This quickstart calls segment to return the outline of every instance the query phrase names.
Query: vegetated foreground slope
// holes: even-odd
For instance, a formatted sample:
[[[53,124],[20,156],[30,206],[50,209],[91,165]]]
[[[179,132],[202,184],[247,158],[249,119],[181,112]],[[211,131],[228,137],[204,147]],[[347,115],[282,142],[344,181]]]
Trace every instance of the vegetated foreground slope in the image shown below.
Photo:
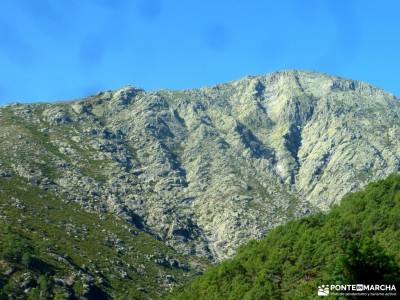
[[[369,184],[363,191],[347,195],[340,204],[326,214],[321,213],[290,222],[274,229],[261,241],[253,241],[240,249],[235,257],[212,268],[190,285],[170,296],[169,299],[250,299],[308,299],[317,298],[317,286],[324,284],[395,284],[398,290],[400,286],[400,175],[393,175],[384,180]]]
[[[151,92],[129,87],[114,91],[106,91],[77,101],[49,104],[13,105],[0,108],[0,172],[22,177],[38,188],[51,191],[60,198],[75,201],[88,210],[113,213],[157,236],[182,253],[204,256],[214,262],[233,255],[237,247],[252,238],[261,238],[272,228],[287,221],[314,211],[326,210],[347,192],[356,190],[373,180],[383,178],[400,169],[400,102],[392,95],[365,83],[311,72],[289,71],[275,73],[265,76],[255,76],[206,88],[181,91],[166,90]]]
[[[108,213],[101,214],[85,212],[75,203],[65,203],[50,193],[31,186],[23,179],[15,177],[0,177],[0,299],[151,299],[170,290],[174,285],[185,283],[207,264],[202,261],[190,261],[153,237]]]

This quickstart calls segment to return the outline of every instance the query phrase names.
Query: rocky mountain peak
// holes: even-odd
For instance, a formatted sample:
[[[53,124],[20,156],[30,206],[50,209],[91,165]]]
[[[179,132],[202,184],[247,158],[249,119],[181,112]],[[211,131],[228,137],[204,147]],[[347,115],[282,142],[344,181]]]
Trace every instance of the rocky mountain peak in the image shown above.
[[[1,135],[0,161],[6,170],[23,177],[42,188],[52,190],[62,198],[80,203],[86,209],[98,211],[111,211],[164,240],[176,249],[187,254],[204,256],[216,260],[232,256],[239,245],[252,238],[259,238],[276,225],[316,210],[326,210],[346,193],[359,189],[367,183],[400,170],[400,102],[392,95],[365,83],[313,72],[292,70],[273,73],[265,76],[250,76],[239,80],[200,89],[178,91],[168,90],[148,92],[132,87],[102,93],[72,102],[0,108]]]

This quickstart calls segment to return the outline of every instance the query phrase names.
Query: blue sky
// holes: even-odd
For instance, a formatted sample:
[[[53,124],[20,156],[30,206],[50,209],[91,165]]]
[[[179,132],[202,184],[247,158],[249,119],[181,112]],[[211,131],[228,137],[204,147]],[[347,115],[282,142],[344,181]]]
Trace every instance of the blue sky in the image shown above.
[[[0,103],[61,100],[85,96],[100,90],[113,89],[129,84],[151,90],[162,88],[176,89],[198,87],[240,78],[246,75],[263,74],[282,69],[299,69],[314,70],[369,82],[400,96],[399,74],[400,70],[400,1],[322,0],[288,0],[274,1],[248,0],[222,1],[133,0],[0,0]]]

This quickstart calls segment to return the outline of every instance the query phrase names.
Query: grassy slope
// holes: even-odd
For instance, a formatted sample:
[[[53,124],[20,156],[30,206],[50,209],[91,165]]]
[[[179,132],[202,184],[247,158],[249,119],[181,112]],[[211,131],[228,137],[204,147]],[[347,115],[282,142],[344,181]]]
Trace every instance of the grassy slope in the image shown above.
[[[309,299],[316,298],[317,286],[322,284],[345,283],[379,283],[400,284],[400,175],[392,175],[385,180],[370,184],[362,191],[347,195],[340,205],[335,207],[327,214],[319,214],[290,222],[271,231],[268,236],[260,241],[254,241],[241,248],[235,258],[210,269],[202,276],[191,284],[169,296],[170,299],[287,299]]]
[[[159,295],[167,289],[162,280],[167,275],[173,275],[172,281],[184,282],[193,276],[193,271],[185,271],[180,268],[162,266],[153,261],[159,257],[168,256],[176,258],[183,263],[189,263],[186,259],[176,254],[173,250],[151,236],[139,230],[135,230],[125,222],[110,215],[100,215],[83,211],[78,205],[65,203],[51,194],[31,186],[17,177],[0,177],[0,299],[30,298],[35,300],[39,297],[51,299],[56,296],[60,299],[67,299],[66,295],[73,299],[86,295],[89,299],[125,298],[130,299],[145,299]],[[72,279],[73,284],[62,285],[58,279]],[[27,279],[33,278],[24,288],[20,288]],[[22,291],[28,288],[27,292]]]

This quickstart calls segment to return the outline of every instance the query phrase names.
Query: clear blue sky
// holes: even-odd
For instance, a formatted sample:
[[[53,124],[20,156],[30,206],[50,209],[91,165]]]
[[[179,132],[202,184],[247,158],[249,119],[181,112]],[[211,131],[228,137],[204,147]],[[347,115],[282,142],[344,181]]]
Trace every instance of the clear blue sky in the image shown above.
[[[0,103],[59,100],[80,97],[105,89],[112,89],[129,84],[151,90],[162,88],[176,89],[198,87],[240,78],[247,75],[268,73],[277,70],[294,68],[319,71],[370,82],[400,96],[400,1],[336,0],[282,0],[278,1],[246,0],[204,0],[200,1],[170,0],[0,0]]]

